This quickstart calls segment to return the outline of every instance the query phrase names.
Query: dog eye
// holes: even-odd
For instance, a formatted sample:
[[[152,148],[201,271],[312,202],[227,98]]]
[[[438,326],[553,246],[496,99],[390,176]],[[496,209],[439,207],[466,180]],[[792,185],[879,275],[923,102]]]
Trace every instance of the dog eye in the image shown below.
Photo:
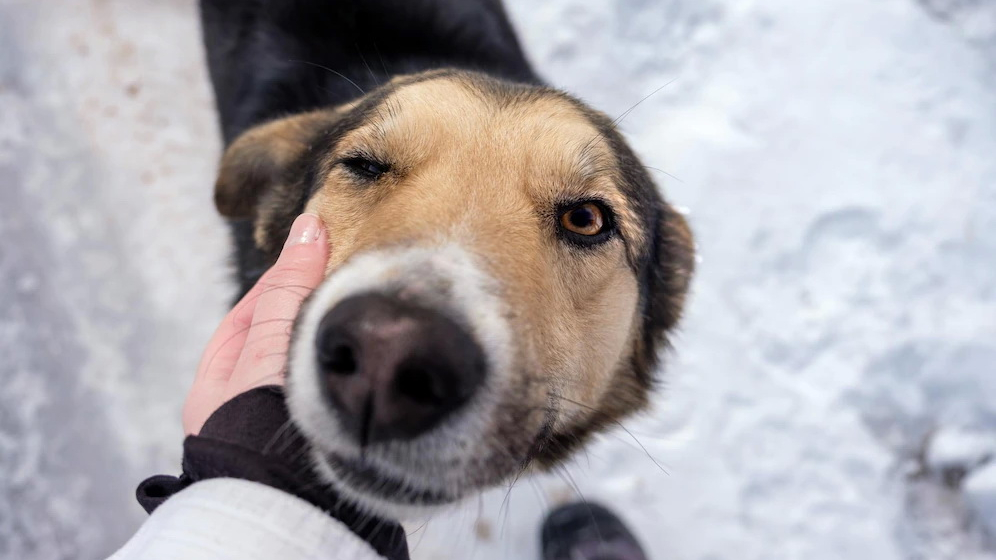
[[[383,175],[389,171],[389,166],[371,159],[360,156],[355,156],[343,160],[341,164],[347,168],[352,173],[363,178],[370,179],[376,179]]]
[[[601,233],[605,230],[606,222],[605,216],[602,210],[596,203],[590,202],[585,202],[569,208],[562,212],[560,216],[560,223],[562,228],[569,232],[583,236],[595,236]]]

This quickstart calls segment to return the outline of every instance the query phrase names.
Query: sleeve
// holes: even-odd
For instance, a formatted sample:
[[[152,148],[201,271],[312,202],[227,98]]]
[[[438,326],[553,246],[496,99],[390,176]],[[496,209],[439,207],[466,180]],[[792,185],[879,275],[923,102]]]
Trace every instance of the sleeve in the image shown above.
[[[152,515],[192,488],[218,479],[246,481],[270,491],[277,491],[313,507],[366,543],[379,555],[392,560],[410,560],[405,533],[400,524],[362,511],[339,494],[336,489],[315,474],[306,439],[294,428],[280,387],[257,388],[237,396],[223,405],[207,420],[199,435],[189,437],[184,441],[183,474],[179,476],[159,475],[151,477],[140,484],[136,492],[139,503]],[[236,507],[220,501],[217,508],[234,511]]]
[[[359,537],[344,524],[305,500],[257,482],[230,478],[213,478],[190,485],[160,505],[138,531],[110,560],[270,560],[278,558],[284,560],[383,560],[368,543]]]

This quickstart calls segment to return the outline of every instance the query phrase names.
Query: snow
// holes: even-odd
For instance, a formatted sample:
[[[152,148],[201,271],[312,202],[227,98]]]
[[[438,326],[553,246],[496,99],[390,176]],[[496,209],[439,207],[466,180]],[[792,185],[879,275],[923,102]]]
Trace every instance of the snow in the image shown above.
[[[536,559],[538,524],[548,506],[582,496],[614,506],[644,541],[653,559],[996,559],[996,443],[996,4],[982,0],[617,0],[508,0],[509,11],[537,68],[549,79],[615,117],[662,86],[622,121],[622,127],[671,200],[688,210],[702,256],[686,320],[667,361],[667,380],[653,410],[602,438],[561,472],[528,478],[411,526],[414,558]],[[134,484],[149,473],[175,471],[179,450],[179,408],[200,348],[233,292],[226,278],[227,239],[209,196],[219,144],[191,1],[125,0],[61,3],[0,0],[0,175],[14,186],[0,190],[0,347],[6,357],[0,371],[0,558],[98,558],[119,546],[144,516],[131,497]]]
[[[960,429],[952,429],[948,428],[933,434],[929,442],[925,459],[925,464],[930,470],[938,472],[954,469],[971,470],[992,460],[996,451],[996,433],[982,433]]]
[[[996,533],[996,463],[992,463],[971,474],[965,483],[965,493],[977,516],[985,524],[991,533]]]

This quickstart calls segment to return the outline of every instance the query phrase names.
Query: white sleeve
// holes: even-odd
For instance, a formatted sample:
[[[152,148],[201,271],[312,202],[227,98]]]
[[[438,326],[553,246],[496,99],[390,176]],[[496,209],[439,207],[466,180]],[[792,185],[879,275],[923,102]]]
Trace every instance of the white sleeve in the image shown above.
[[[176,494],[160,505],[138,531],[110,560],[271,560],[275,559],[354,560],[384,560],[370,546],[341,523],[306,501],[262,484],[238,479],[220,478],[196,483]]]

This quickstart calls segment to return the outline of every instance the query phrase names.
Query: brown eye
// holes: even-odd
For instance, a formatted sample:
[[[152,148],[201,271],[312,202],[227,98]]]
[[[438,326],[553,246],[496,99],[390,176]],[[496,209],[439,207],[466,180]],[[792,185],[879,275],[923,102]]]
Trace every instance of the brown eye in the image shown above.
[[[596,204],[589,202],[571,208],[563,212],[560,217],[561,226],[568,231],[581,235],[588,236],[593,236],[602,232],[605,226],[605,219],[602,211]]]

